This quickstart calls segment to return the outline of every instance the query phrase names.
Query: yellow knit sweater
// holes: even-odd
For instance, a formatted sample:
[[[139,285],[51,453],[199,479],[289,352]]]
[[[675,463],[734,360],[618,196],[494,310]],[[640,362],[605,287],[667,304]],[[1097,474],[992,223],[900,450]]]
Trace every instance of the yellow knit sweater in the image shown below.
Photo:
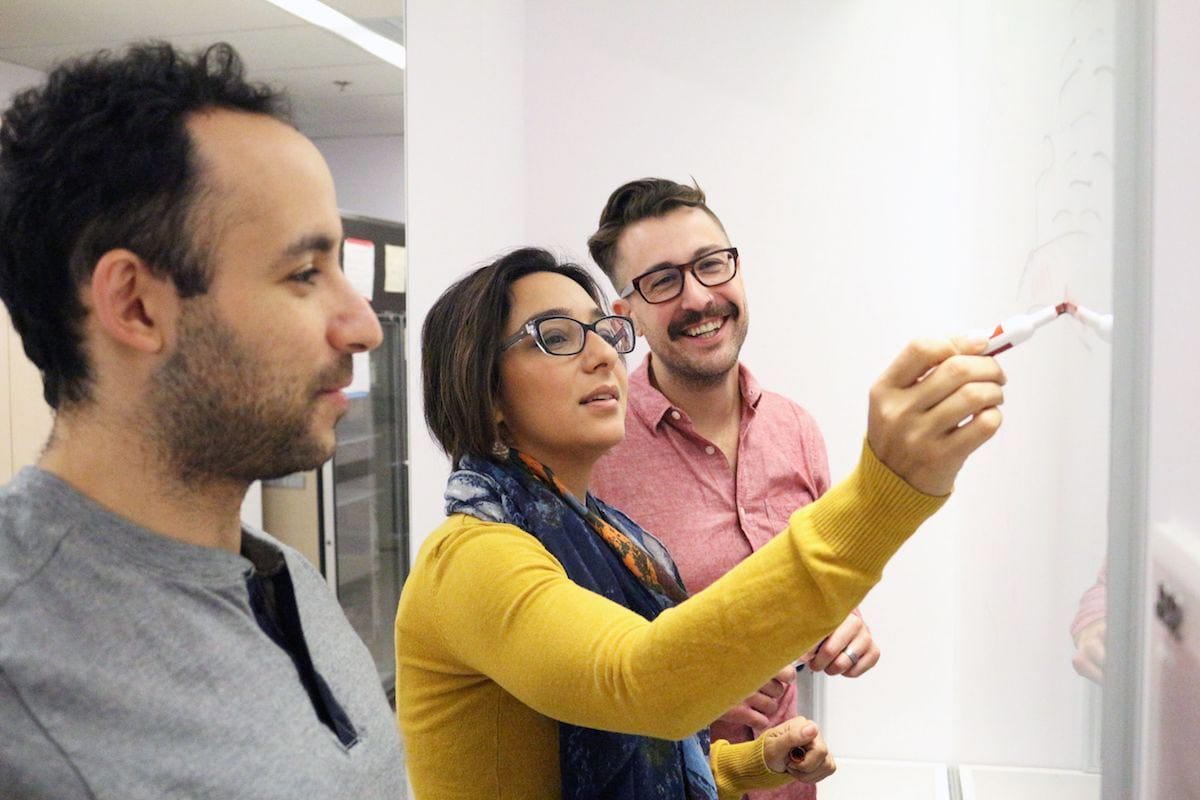
[[[561,798],[557,722],[677,740],[698,731],[767,682],[772,675],[836,627],[879,579],[884,563],[945,499],[920,494],[888,469],[865,446],[858,470],[820,499],[791,515],[788,529],[706,589],[651,621],[571,582],[557,560],[534,538],[517,527],[451,515],[423,544],[402,594],[396,623],[397,705],[409,776],[419,800],[495,799],[546,800]],[[713,743],[711,761],[722,800],[788,781],[765,767],[760,741],[741,744]]]

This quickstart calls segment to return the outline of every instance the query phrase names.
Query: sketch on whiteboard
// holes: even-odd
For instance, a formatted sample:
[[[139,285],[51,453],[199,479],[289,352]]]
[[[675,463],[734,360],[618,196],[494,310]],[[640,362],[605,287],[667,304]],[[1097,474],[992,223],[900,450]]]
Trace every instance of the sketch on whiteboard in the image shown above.
[[[1051,102],[1054,125],[1043,137],[1045,165],[1035,181],[1035,241],[1027,256],[1018,289],[1018,300],[1027,305],[1057,303],[1065,300],[1103,315],[1111,306],[1113,175],[1113,49],[1111,0],[1080,0],[1071,11],[1071,38],[1060,58],[1057,91]],[[1081,325],[1081,335],[1090,328]]]

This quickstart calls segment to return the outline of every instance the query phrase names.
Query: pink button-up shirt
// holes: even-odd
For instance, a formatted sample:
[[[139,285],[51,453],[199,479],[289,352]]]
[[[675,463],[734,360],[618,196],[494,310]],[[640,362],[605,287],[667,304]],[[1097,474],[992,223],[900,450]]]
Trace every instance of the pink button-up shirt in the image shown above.
[[[599,461],[592,475],[591,492],[618,508],[667,545],[691,594],[700,591],[787,527],[791,512],[822,495],[830,485],[825,444],[812,417],[798,405],[780,395],[762,390],[748,370],[739,364],[739,384],[742,401],[736,474],[718,446],[697,433],[689,417],[649,383],[649,356],[630,376],[625,440]],[[762,732],[719,722],[712,727],[713,737],[743,742]],[[815,796],[810,787],[795,784],[767,793],[754,793],[754,797],[805,798]],[[790,687],[771,726],[795,716],[795,687]]]

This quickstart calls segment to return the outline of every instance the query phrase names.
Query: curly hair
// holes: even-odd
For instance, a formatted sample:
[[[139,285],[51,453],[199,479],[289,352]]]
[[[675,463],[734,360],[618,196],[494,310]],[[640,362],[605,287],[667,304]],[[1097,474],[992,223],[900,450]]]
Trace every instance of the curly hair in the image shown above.
[[[127,248],[145,260],[156,275],[169,277],[183,298],[206,293],[212,276],[204,249],[198,243],[202,171],[186,128],[188,116],[202,110],[221,108],[269,115],[287,123],[286,97],[271,88],[247,82],[240,57],[229,44],[219,43],[190,55],[157,41],[135,44],[119,55],[106,51],[60,64],[50,73],[45,84],[19,93],[4,114],[0,132],[0,292],[28,356],[42,372],[45,398],[53,408],[90,401],[92,376],[83,338],[84,309],[80,293],[100,256],[114,248]]]
[[[448,287],[430,308],[423,325],[421,347],[424,411],[428,428],[456,467],[464,455],[494,459],[493,446],[502,439],[495,417],[495,403],[499,390],[499,346],[512,305],[512,284],[527,275],[544,271],[564,275],[579,284],[601,309],[608,307],[602,291],[595,279],[579,265],[559,261],[545,249],[529,247],[513,251],[494,262],[475,270]]]

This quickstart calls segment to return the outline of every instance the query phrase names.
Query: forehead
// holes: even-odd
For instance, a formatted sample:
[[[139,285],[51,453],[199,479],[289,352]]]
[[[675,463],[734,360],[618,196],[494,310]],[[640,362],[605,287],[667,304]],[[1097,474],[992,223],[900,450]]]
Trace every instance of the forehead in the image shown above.
[[[708,250],[728,246],[728,239],[718,223],[702,208],[680,207],[664,215],[640,220],[626,227],[617,240],[616,263],[619,280],[618,289],[634,277],[656,266],[688,262]]]
[[[537,272],[519,278],[511,286],[512,307],[509,313],[507,328],[516,328],[531,318],[552,310],[585,320],[595,315],[600,311],[594,300],[582,286],[567,276],[548,272]]]
[[[307,138],[287,125],[266,115],[226,110],[212,110],[192,115],[186,123],[200,163],[201,204],[220,230],[230,235],[253,235],[264,243],[321,233],[340,238],[340,220],[332,177],[318,150]]]

